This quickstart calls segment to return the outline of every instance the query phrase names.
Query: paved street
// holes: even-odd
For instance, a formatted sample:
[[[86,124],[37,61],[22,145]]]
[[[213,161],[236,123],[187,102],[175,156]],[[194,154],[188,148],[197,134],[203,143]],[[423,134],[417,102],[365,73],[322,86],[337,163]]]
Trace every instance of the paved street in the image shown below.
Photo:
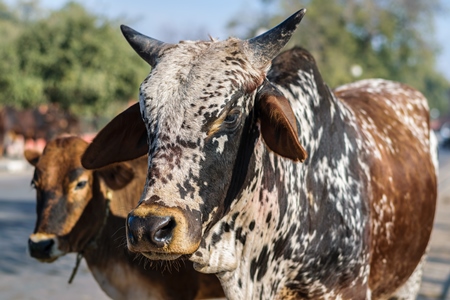
[[[0,171],[0,299],[4,300],[17,299],[74,299],[107,299],[91,276],[86,266],[83,262],[72,285],[66,284],[76,260],[74,255],[68,255],[51,264],[42,264],[29,257],[26,251],[27,240],[34,227],[35,217],[35,197],[30,185],[32,174],[31,167],[21,171],[20,164],[15,164],[12,172]],[[421,290],[420,300],[431,299],[441,299],[450,300],[450,150],[440,152],[440,159],[439,200],[429,256],[425,269],[425,273]]]
[[[434,227],[431,239],[429,255],[425,267],[423,280],[421,290],[421,296],[417,299],[441,299],[450,300],[450,151],[446,150],[440,149],[439,195]]]
[[[51,264],[40,263],[30,257],[27,251],[27,242],[29,234],[33,231],[35,220],[35,198],[34,191],[30,186],[32,175],[31,169],[12,173],[0,172],[0,296],[1,300],[19,300],[66,299],[71,300],[108,299],[97,285],[88,270],[84,260],[72,285],[67,284],[75,262],[75,255],[68,255]]]

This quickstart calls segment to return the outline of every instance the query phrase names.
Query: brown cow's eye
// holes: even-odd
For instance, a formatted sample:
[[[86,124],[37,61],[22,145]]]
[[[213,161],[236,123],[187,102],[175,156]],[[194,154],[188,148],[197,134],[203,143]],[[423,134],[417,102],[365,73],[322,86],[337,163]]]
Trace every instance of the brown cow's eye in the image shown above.
[[[79,181],[76,186],[75,189],[76,190],[81,189],[85,187],[87,183],[87,181]]]

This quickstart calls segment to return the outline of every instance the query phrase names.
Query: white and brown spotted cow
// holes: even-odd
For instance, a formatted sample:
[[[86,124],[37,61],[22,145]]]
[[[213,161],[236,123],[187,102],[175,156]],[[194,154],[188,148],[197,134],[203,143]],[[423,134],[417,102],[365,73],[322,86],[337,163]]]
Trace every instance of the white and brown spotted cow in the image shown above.
[[[432,229],[436,197],[436,152],[430,134],[427,101],[419,92],[405,85],[384,80],[366,80],[331,91],[323,81],[312,56],[305,49],[295,48],[276,56],[290,38],[306,11],[301,10],[273,29],[250,40],[228,39],[224,41],[186,41],[173,45],[152,39],[124,26],[121,31],[138,54],[152,66],[152,71],[140,87],[140,114],[127,111],[108,124],[84,153],[83,166],[94,168],[149,153],[149,165],[146,184],[138,205],[129,215],[127,221],[128,248],[156,260],[170,260],[186,256],[198,271],[218,275],[228,299],[386,299],[392,297],[414,300],[420,281],[421,264]],[[142,146],[147,138],[150,147]],[[143,133],[144,123],[149,135]]]
[[[49,142],[42,153],[32,150],[25,150],[26,159],[35,167],[32,183],[36,190],[37,202],[37,220],[35,229],[29,240],[29,249],[31,256],[41,261],[50,262],[67,253],[77,252],[83,255],[95,279],[106,294],[113,299],[184,299],[219,297],[224,294],[215,276],[202,274],[194,271],[191,263],[178,263],[172,268],[163,263],[158,269],[147,265],[133,253],[129,252],[125,245],[125,216],[135,206],[145,181],[147,162],[147,156],[132,161],[121,163],[95,171],[86,170],[81,165],[81,157],[88,143],[77,137],[61,137]]]

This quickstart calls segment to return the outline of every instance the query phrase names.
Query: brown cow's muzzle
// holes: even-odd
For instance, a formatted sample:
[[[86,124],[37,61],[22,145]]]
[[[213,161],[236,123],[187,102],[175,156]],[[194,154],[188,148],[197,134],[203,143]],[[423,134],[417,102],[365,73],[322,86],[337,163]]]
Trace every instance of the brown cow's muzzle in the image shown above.
[[[58,248],[58,241],[56,236],[51,234],[36,233],[31,235],[28,241],[28,249],[31,256],[36,259],[42,262],[53,262],[59,257],[64,254]]]
[[[129,213],[126,224],[127,238],[128,249],[133,252],[139,252],[150,259],[159,260],[172,260],[184,255],[192,254],[197,250],[200,244],[201,236],[201,223],[200,212],[196,211],[184,211],[175,207],[168,208],[157,204],[148,204],[144,203]]]

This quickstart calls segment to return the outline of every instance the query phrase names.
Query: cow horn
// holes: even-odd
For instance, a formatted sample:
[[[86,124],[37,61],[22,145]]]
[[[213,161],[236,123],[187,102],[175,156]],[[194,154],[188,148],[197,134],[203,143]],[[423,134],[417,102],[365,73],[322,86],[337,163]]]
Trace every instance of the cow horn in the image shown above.
[[[149,37],[144,35],[125,25],[121,25],[121,30],[124,36],[128,42],[137,53],[142,58],[153,67],[155,67],[158,59],[162,50],[172,45]]]
[[[258,67],[265,68],[270,62],[288,42],[307,10],[303,8],[292,15],[284,21],[275,27],[264,33],[247,41],[247,49],[252,53],[249,57],[253,57],[252,62]]]

